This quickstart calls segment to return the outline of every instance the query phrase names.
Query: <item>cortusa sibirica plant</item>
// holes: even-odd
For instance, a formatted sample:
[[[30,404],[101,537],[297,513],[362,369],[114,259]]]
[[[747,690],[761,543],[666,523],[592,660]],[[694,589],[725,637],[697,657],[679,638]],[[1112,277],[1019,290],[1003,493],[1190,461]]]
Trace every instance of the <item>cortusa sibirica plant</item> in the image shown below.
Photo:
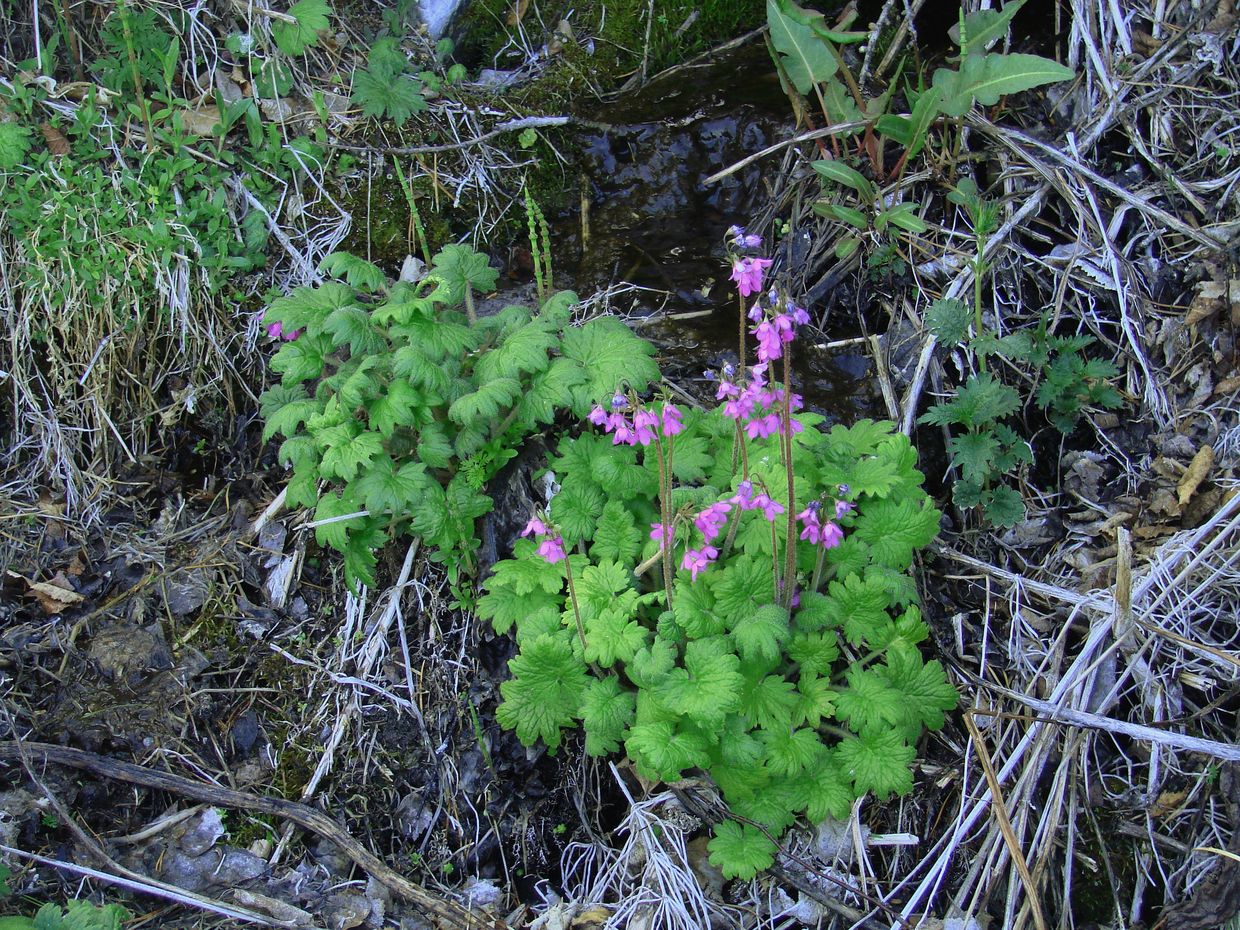
[[[778,287],[763,287],[770,260],[753,255],[762,240],[734,227],[728,236],[741,307],[740,363],[716,374],[718,406],[709,412],[683,408],[619,382],[587,415],[593,428],[560,442],[548,468],[558,486],[545,511],[532,514],[511,559],[497,563],[477,607],[500,634],[514,630],[520,653],[510,663],[497,717],[528,746],[541,740],[554,752],[565,728],[584,727],[586,752],[600,756],[623,749],[642,778],[669,783],[698,770],[708,773],[737,817],[715,826],[709,854],[725,876],[747,878],[772,864],[778,836],[802,814],[812,822],[848,816],[853,801],[871,791],[881,799],[911,791],[914,745],[925,728],[938,729],[958,698],[938,661],[925,661],[918,646],[928,635],[908,572],[915,551],[935,538],[940,516],[923,489],[914,448],[890,423],[868,421],[825,429],[823,417],[801,410],[801,399],[792,392],[790,354],[807,314]],[[746,329],[757,339],[756,363],[746,363]]]

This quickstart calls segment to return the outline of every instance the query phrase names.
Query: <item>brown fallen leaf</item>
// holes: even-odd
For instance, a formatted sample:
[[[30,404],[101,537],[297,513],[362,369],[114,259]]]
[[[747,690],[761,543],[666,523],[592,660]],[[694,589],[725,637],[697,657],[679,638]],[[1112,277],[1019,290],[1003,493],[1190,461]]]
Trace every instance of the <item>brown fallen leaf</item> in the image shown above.
[[[1153,818],[1164,819],[1177,811],[1187,798],[1187,792],[1181,791],[1171,792],[1164,790],[1149,808],[1149,813]]]
[[[1214,465],[1215,459],[1213,448],[1209,444],[1205,444],[1198,450],[1178,483],[1177,490],[1179,506],[1183,507],[1193,496],[1202,482],[1207,478]]]
[[[46,615],[52,616],[80,603],[84,600],[83,596],[74,591],[69,581],[63,572],[58,572],[49,582],[37,582],[25,579],[29,587],[29,594],[35,598]]]
[[[221,115],[217,105],[209,105],[193,109],[185,109],[181,114],[184,128],[189,133],[198,136],[204,136],[211,135],[216,127],[221,121]]]
[[[1223,308],[1226,288],[1223,282],[1215,280],[1199,282],[1196,287],[1196,293],[1191,303],[1185,319],[1185,325],[1192,326],[1212,316]]]
[[[531,0],[517,0],[508,14],[506,18],[506,24],[510,27],[515,27],[522,21],[530,5]]]
[[[71,148],[68,139],[56,128],[49,123],[45,122],[40,124],[40,129],[50,152],[55,156],[61,156],[69,154]]]

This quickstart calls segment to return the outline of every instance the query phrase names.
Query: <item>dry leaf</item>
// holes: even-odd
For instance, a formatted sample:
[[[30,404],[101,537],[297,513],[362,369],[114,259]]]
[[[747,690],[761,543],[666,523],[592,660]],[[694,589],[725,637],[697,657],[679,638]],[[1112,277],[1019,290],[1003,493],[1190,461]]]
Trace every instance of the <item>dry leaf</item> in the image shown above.
[[[509,12],[506,18],[506,24],[510,27],[515,27],[522,21],[530,5],[530,0],[517,0],[513,7]]]
[[[1219,396],[1225,394],[1231,394],[1240,388],[1240,376],[1223,379],[1216,384],[1214,391],[1215,396]]]
[[[215,128],[222,121],[218,106],[211,105],[194,109],[187,109],[182,112],[183,125],[186,131],[197,136],[207,136],[212,134]]]
[[[50,152],[55,156],[62,156],[70,153],[70,144],[67,138],[57,129],[49,123],[45,122],[40,124],[40,129]]]
[[[26,579],[30,595],[36,599],[44,612],[49,616],[61,613],[65,610],[82,602],[84,598],[71,588],[71,584],[62,572],[58,572],[49,582],[36,582]]]
[[[1181,791],[1171,792],[1163,791],[1149,809],[1149,814],[1155,818],[1163,819],[1176,812],[1187,798],[1187,792]]]
[[[1215,459],[1213,448],[1207,444],[1199,449],[1178,483],[1177,489],[1179,506],[1183,507],[1192,497],[1200,485],[1208,476],[1214,465]]]

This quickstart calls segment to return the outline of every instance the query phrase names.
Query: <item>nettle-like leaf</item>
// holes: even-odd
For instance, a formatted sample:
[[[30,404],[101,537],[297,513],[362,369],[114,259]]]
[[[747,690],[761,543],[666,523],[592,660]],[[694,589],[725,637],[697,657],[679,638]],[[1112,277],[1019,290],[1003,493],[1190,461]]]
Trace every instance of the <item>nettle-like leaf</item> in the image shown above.
[[[740,824],[734,821],[726,821],[716,825],[713,829],[715,836],[707,843],[711,861],[727,879],[749,879],[772,865],[778,848],[763,832],[748,824]]]
[[[529,747],[541,738],[553,754],[561,743],[561,729],[572,725],[591,682],[582,660],[575,656],[568,633],[560,635],[539,637],[526,645],[520,654],[508,663],[513,678],[502,683],[500,688],[503,699],[496,712],[497,720],[506,728],[515,730],[522,743]]]
[[[952,298],[940,298],[934,302],[926,312],[925,321],[927,327],[940,343],[949,346],[961,345],[967,340],[969,328],[973,321],[973,316],[970,310],[962,301]]]
[[[710,763],[707,740],[700,733],[679,729],[672,722],[664,722],[632,725],[625,740],[626,751],[643,777],[657,781],[675,781],[688,769],[707,767]]]
[[[637,528],[632,513],[619,501],[613,500],[606,503],[597,521],[591,553],[593,558],[601,560],[611,560],[622,563],[631,562],[641,550],[644,534]]]
[[[291,438],[297,431],[298,426],[322,411],[323,405],[321,401],[309,398],[301,384],[291,387],[277,385],[267,390],[260,397],[261,414],[266,421],[262,435],[264,443],[278,433]]]
[[[625,387],[640,392],[659,377],[659,370],[651,357],[654,348],[647,342],[639,338],[621,321],[613,317],[603,317],[591,321],[580,327],[567,330],[563,336],[561,350],[563,356],[577,362],[586,380],[574,388],[574,413],[584,417],[594,404]]]
[[[386,278],[382,271],[373,263],[347,252],[333,252],[322,259],[319,265],[319,270],[335,277],[343,277],[352,288],[368,291],[378,291],[385,285]]]
[[[775,776],[788,777],[797,775],[811,764],[823,747],[817,734],[813,729],[780,727],[773,729],[760,731],[759,736],[766,749],[766,765]]]
[[[515,378],[544,370],[550,365],[549,352],[559,344],[556,336],[536,326],[528,325],[509,335],[503,343],[479,359],[475,366],[475,373],[480,379],[487,380],[506,377]]]
[[[409,462],[398,466],[387,453],[381,453],[368,468],[352,485],[357,495],[361,497],[372,515],[378,515],[388,512],[398,516],[413,511],[421,499],[427,482],[424,464],[416,462]]]
[[[775,660],[780,656],[782,644],[787,640],[790,632],[788,612],[778,605],[768,604],[753,612],[742,615],[733,627],[731,632],[739,654],[743,659],[760,658]]]
[[[797,794],[805,801],[807,817],[811,823],[818,824],[828,817],[843,821],[848,819],[855,796],[851,778],[842,771],[835,751],[822,754],[816,762],[796,779]]]
[[[548,424],[554,420],[558,409],[568,408],[573,404],[574,389],[583,384],[586,379],[584,371],[570,359],[557,358],[548,366],[534,375],[518,403],[518,414],[523,421],[531,425]]]
[[[881,580],[868,572],[865,576],[852,575],[842,581],[832,581],[829,586],[830,608],[836,624],[841,625],[846,639],[853,645],[859,645],[866,641],[871,633],[881,627],[889,618],[886,611],[891,602],[887,586]]]
[[[326,476],[339,478],[345,481],[352,481],[359,471],[369,468],[374,458],[382,452],[382,437],[376,432],[364,431],[354,422],[333,429],[328,436],[320,467],[321,472]]]
[[[567,545],[574,545],[579,541],[592,539],[595,534],[595,528],[606,504],[606,496],[596,485],[577,482],[562,489],[552,502],[551,507],[552,515]]]
[[[0,170],[10,170],[19,166],[25,158],[31,147],[31,131],[26,127],[14,121],[0,122]]]
[[[349,531],[361,529],[365,523],[364,506],[350,493],[341,494],[333,492],[323,495],[318,501],[315,513],[315,540],[321,546],[330,546],[338,551],[344,552],[348,544]]]
[[[320,334],[324,320],[338,308],[353,305],[357,300],[352,288],[337,282],[327,282],[316,287],[299,287],[288,295],[273,301],[263,318],[264,326],[279,322],[286,333],[305,329],[311,335]],[[287,345],[295,345],[303,340],[299,339]]]
[[[387,385],[383,394],[367,404],[367,416],[370,427],[389,439],[397,427],[426,424],[433,415],[429,401],[409,382],[398,378]],[[446,467],[428,462],[432,467]]]
[[[448,303],[458,303],[464,299],[467,284],[476,291],[487,292],[494,288],[498,275],[498,270],[491,267],[487,256],[465,245],[452,244],[444,247],[433,259],[434,274],[445,289]]]
[[[326,357],[330,354],[334,347],[329,336],[325,335],[312,336],[307,333],[297,339],[283,344],[271,361],[272,370],[282,375],[282,385],[289,386],[320,377],[324,369]]]
[[[1000,452],[1000,445],[995,435],[990,430],[974,433],[962,433],[951,438],[948,443],[948,450],[952,457],[953,463],[960,469],[962,477],[967,481],[981,483],[985,482],[992,472],[995,461]]]
[[[317,42],[318,35],[330,28],[329,16],[331,9],[326,0],[300,0],[288,9],[288,15],[293,18],[294,22],[278,19],[271,20],[271,32],[280,51],[287,55],[299,55]]]
[[[868,544],[874,561],[900,571],[908,570],[914,551],[927,545],[937,536],[941,514],[925,500],[916,501],[907,497],[899,500],[888,499],[872,502],[861,512],[857,520],[856,535]]]
[[[1026,511],[1020,494],[1010,486],[1000,484],[983,495],[982,502],[988,520],[996,526],[1003,527],[1014,526],[1025,518]]]
[[[915,647],[897,640],[889,646],[885,663],[877,673],[905,696],[905,712],[914,727],[912,739],[916,738],[922,726],[934,730],[940,729],[945,723],[944,712],[955,708],[959,700],[958,694],[948,681],[942,665],[936,660],[926,663]]]
[[[971,430],[996,422],[1020,408],[1020,398],[1015,389],[1001,383],[989,372],[972,375],[950,400],[935,406],[922,415],[919,422],[935,425],[961,425]]]
[[[903,796],[912,790],[912,775],[909,767],[915,756],[915,749],[904,741],[897,729],[875,730],[867,735],[843,740],[837,750],[840,768],[852,779],[858,796],[872,790],[880,800],[886,801],[892,794]]]
[[[630,662],[638,650],[645,646],[651,634],[625,611],[617,610],[604,610],[589,620],[586,625],[587,642],[584,654],[587,661],[596,663],[603,668],[610,668],[618,662]]]
[[[836,692],[831,686],[829,679],[811,674],[802,674],[797,687],[797,703],[792,720],[794,726],[805,724],[811,727],[817,727],[823,719],[829,719],[834,716]]]
[[[725,651],[716,640],[697,640],[687,644],[682,667],[672,668],[655,690],[661,702],[687,717],[706,723],[719,723],[728,712],[738,709],[743,680],[739,670],[739,660],[735,654]]]
[[[582,699],[579,711],[586,733],[586,751],[591,756],[605,756],[619,749],[624,732],[632,723],[635,715],[636,695],[630,690],[624,688],[620,678],[614,674],[604,678],[591,680]]]
[[[789,642],[787,649],[789,659],[798,664],[801,674],[828,676],[840,654],[836,635],[831,631],[825,632],[805,632],[794,635]]]
[[[789,726],[798,702],[794,684],[779,675],[769,675],[759,671],[756,675],[745,674],[738,707],[739,712],[758,726],[769,729]]]
[[[520,382],[512,378],[501,378],[481,383],[476,390],[461,397],[449,406],[448,415],[452,421],[462,425],[495,420],[500,417],[500,412],[510,407],[521,392]]]
[[[904,718],[906,700],[902,692],[885,677],[872,670],[863,670],[854,665],[848,670],[847,677],[848,687],[837,693],[835,703],[837,716],[857,734],[869,734],[888,730],[899,725]]]

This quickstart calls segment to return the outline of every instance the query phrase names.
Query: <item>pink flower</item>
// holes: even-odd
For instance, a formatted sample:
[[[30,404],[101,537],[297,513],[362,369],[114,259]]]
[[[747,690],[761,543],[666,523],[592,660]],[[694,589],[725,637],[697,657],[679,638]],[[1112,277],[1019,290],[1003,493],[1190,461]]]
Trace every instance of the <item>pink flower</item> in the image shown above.
[[[730,510],[732,505],[727,501],[720,501],[710,505],[698,514],[693,522],[708,543],[718,537],[727,521],[727,514]]]
[[[770,321],[764,320],[755,327],[752,331],[758,341],[757,355],[760,361],[767,362],[782,356],[782,340],[776,326]]]
[[[741,510],[751,510],[755,508],[752,482],[746,480],[741,482],[738,486],[738,491],[728,500],[738,505]]]
[[[268,334],[271,338],[280,339],[284,341],[292,341],[298,338],[304,332],[304,328],[289,332],[284,331],[282,323],[277,321],[268,325],[266,328]]]
[[[673,436],[677,435],[683,431],[682,415],[678,408],[667,402],[662,409],[662,428],[665,436]]]
[[[530,519],[520,534],[523,537],[535,534],[538,535],[544,535],[548,532],[548,528],[542,520],[535,516]]]
[[[614,430],[613,441],[613,445],[625,444],[634,446],[637,442],[637,435],[626,421],[622,421]]]
[[[553,537],[548,536],[542,540],[537,549],[537,554],[546,559],[549,563],[554,564],[565,559],[566,555],[563,539],[559,536]]]
[[[839,545],[843,541],[844,535],[842,530],[835,522],[828,522],[822,528],[820,543],[825,548],[833,548]]]
[[[754,498],[753,502],[756,508],[761,509],[765,518],[769,521],[774,522],[778,515],[785,512],[784,506],[772,499],[764,492]]]
[[[853,504],[846,501],[840,500],[835,503],[835,518],[838,520],[848,513],[855,509]]]
[[[662,543],[668,534],[668,530],[667,525],[660,523],[651,524],[650,539]]]
[[[746,435],[751,439],[766,438],[778,432],[781,426],[781,417],[775,413],[771,413],[749,421],[745,426]]]
[[[609,416],[601,405],[595,404],[591,410],[587,418],[589,422],[597,426],[601,426],[608,422]]]
[[[734,259],[731,278],[737,285],[741,297],[747,297],[761,290],[764,270],[772,265],[772,259],[743,257]]]
[[[649,445],[655,438],[655,434],[652,428],[658,425],[660,419],[652,412],[642,408],[634,414],[634,431],[636,442],[644,447]]]
[[[696,580],[698,573],[706,568],[718,555],[718,551],[714,546],[705,545],[700,549],[689,549],[684,553],[681,568],[690,570],[692,580]]]

